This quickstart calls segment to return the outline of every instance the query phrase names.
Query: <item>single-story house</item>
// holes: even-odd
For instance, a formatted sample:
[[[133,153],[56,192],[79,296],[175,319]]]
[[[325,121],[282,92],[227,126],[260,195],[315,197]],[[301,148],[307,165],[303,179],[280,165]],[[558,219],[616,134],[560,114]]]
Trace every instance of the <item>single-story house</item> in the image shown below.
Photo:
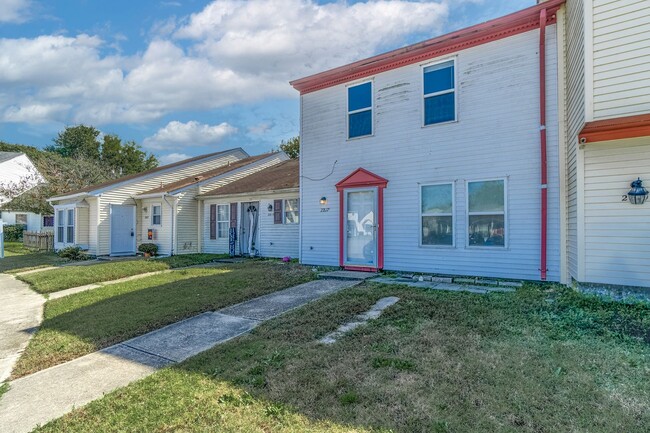
[[[32,162],[26,154],[19,152],[0,152],[0,188],[12,190],[12,193],[23,193],[34,187],[44,180]],[[26,230],[31,231],[49,231],[53,230],[53,216],[34,213],[11,207],[11,198],[0,193],[0,220],[5,224],[22,224],[26,226]],[[2,210],[2,206],[10,206]]]
[[[202,227],[202,251],[212,253],[229,253],[266,257],[286,257],[297,258],[299,254],[298,245],[300,217],[299,206],[299,160],[291,159],[269,167],[217,188],[201,193],[198,197],[201,203]]]
[[[565,41],[558,38],[557,12],[563,1],[548,1],[501,18],[291,82],[301,95],[300,250],[302,263],[374,271],[379,269],[534,280],[561,281],[561,183],[559,119],[558,63]]]
[[[200,193],[221,187],[228,187],[231,183],[240,181],[280,164],[288,158],[284,152],[274,152],[246,158],[170,183],[148,190],[133,196],[138,204],[137,217],[142,241],[155,243],[159,248],[159,254],[170,255],[204,252],[202,231],[202,222],[203,214],[201,209],[202,201],[196,199]]]
[[[134,197],[153,189],[213,170],[250,157],[242,148],[234,148],[229,150],[202,155],[184,160],[75,191],[48,199],[54,209],[55,249],[76,245],[86,250],[93,255],[117,255],[134,254],[139,243],[148,241],[147,236],[143,236],[142,201]],[[154,212],[162,212],[163,206],[157,209],[147,209],[155,221]],[[164,206],[171,206],[173,202],[168,199]]]

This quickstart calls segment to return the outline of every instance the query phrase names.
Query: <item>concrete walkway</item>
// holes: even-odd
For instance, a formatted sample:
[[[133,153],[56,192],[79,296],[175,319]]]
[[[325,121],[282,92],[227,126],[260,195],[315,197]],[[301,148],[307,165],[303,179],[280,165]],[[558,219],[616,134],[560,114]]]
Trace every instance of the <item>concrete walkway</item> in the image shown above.
[[[43,306],[45,298],[31,290],[26,283],[16,280],[12,275],[0,274],[0,383],[4,381],[9,377],[15,363],[24,349],[25,349],[32,334],[40,323],[42,319]]]
[[[48,293],[48,299],[52,300],[64,297],[70,295],[98,288],[109,285],[116,284],[148,277],[155,275],[172,272],[172,270],[161,270],[159,271],[155,271],[124,277],[119,279],[102,282],[80,286],[54,292]]]
[[[160,368],[180,361],[247,332],[263,322],[321,297],[358,284],[360,281],[318,280],[293,287],[214,312],[205,313],[71,361],[10,382],[11,389],[0,399],[0,426],[3,433],[18,433],[29,432],[37,426],[59,417],[73,409],[101,397],[106,393],[149,375]]]

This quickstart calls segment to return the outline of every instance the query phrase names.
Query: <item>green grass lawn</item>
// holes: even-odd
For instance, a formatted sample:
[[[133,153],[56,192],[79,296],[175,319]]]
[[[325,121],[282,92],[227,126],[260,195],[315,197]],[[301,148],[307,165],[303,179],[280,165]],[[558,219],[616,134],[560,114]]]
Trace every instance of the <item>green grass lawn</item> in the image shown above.
[[[19,360],[13,372],[13,377],[19,377],[75,358],[200,313],[217,309],[311,280],[314,276],[311,270],[296,265],[267,261],[260,261],[244,264],[225,265],[217,268],[204,268],[184,269],[140,279],[107,286],[49,301],[45,305],[43,322]],[[150,262],[135,262],[113,263],[121,265],[132,264],[144,265]]]
[[[191,255],[176,256],[165,258],[145,260],[135,260],[108,262],[89,265],[81,265],[77,266],[71,265],[59,268],[16,277],[30,284],[33,289],[40,293],[49,293],[89,284],[103,282],[145,273],[187,266],[207,263],[223,256],[214,254],[189,254]]]
[[[65,261],[58,257],[55,253],[47,252],[32,252],[24,247],[21,242],[5,242],[5,257],[0,260],[0,272],[18,272],[22,270],[36,269],[36,268],[61,264]]]
[[[466,293],[426,291],[401,287],[368,284],[344,291],[266,323],[245,335],[112,393],[41,428],[38,432],[174,432],[351,432],[641,432],[650,425],[650,308],[603,302],[556,286],[527,286],[511,294],[478,295]],[[381,296],[399,295],[401,300],[368,326],[360,327],[331,346],[318,345],[316,340],[369,307]]]

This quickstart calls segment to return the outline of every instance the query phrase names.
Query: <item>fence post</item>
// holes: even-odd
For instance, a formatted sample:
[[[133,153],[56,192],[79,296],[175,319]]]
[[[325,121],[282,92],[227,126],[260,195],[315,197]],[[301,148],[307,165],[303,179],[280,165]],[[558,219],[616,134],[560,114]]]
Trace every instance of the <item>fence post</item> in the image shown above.
[[[1,219],[0,222],[0,259],[4,258],[4,231],[3,229],[4,223]]]

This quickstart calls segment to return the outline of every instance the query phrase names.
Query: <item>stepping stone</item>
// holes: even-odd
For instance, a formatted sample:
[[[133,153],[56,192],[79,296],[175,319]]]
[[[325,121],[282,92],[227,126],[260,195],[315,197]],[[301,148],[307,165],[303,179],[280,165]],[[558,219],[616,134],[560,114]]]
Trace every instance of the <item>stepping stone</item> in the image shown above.
[[[354,320],[342,325],[336,330],[320,339],[319,342],[323,344],[333,344],[342,336],[356,328],[365,324],[370,320],[377,319],[385,309],[395,304],[400,298],[392,296],[394,297],[386,297],[382,298],[378,301],[367,311],[354,317]]]

